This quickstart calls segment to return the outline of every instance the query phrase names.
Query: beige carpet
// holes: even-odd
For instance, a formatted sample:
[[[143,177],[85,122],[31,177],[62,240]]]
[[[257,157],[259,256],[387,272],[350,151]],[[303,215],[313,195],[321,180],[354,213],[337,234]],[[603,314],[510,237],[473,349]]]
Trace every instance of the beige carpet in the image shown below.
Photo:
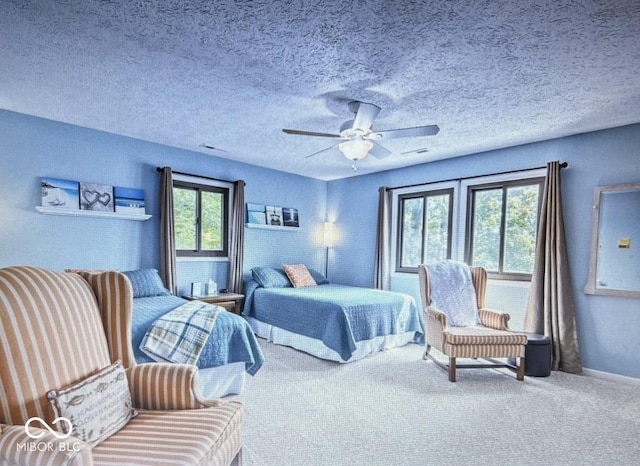
[[[244,428],[244,466],[326,465],[637,465],[640,457],[640,385],[555,372],[548,378],[526,377],[524,382],[517,382],[513,373],[502,370],[460,370],[456,384],[448,382],[446,374],[432,363],[421,360],[422,347],[412,344],[348,364],[339,364],[321,360],[289,348],[277,346],[260,340],[267,361],[255,377],[249,377],[243,394],[234,398],[245,403],[246,417]]]

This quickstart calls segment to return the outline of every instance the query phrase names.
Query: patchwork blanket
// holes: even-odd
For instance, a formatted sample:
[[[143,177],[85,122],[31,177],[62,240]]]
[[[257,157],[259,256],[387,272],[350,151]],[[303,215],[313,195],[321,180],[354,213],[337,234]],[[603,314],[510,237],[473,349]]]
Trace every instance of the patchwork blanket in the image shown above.
[[[140,345],[140,350],[153,360],[159,362],[167,362],[191,364],[196,364],[214,326],[219,313],[225,309],[197,300],[189,301],[158,318],[148,329],[144,336]]]

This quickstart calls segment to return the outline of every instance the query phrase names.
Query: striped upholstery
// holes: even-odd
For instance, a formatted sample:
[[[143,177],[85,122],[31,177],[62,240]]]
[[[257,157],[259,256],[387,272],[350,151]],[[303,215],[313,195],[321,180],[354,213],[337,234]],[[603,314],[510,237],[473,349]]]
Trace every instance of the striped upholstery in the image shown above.
[[[460,327],[447,326],[446,315],[431,305],[429,277],[426,265],[418,266],[421,301],[425,320],[427,349],[424,355],[437,362],[429,353],[430,348],[434,347],[449,357],[449,364],[443,367],[449,371],[450,380],[455,382],[455,374],[456,368],[467,367],[474,367],[457,365],[456,358],[520,358],[517,369],[519,381],[524,377],[524,359],[527,336],[510,331],[508,327],[509,314],[497,312],[485,308],[485,296],[487,281],[487,274],[485,269],[478,267],[469,267],[476,295],[482,326]],[[503,367],[507,364],[497,363],[495,367]]]
[[[135,364],[135,360],[130,342],[133,301],[133,292],[131,284],[124,274],[116,271],[94,272],[82,271],[78,273],[92,286],[102,313],[102,321],[110,352],[111,361],[121,360],[125,369]]]
[[[143,411],[124,428],[93,449],[94,464],[150,465],[229,464],[240,447],[240,424],[243,418],[236,402],[227,402],[223,407],[199,410],[161,411]],[[149,446],[141,449],[142,445]]]
[[[34,415],[52,422],[54,413],[45,394],[48,390],[65,386],[82,379],[111,363],[96,298],[88,284],[78,275],[57,273],[32,267],[13,267],[0,270],[0,389],[0,423],[11,424],[23,424]]]
[[[485,327],[477,326],[471,327],[449,327],[444,333],[446,342],[451,345],[525,345],[527,342],[527,335],[515,333],[514,332],[497,330]]]
[[[241,446],[240,427],[243,417],[243,408],[240,403],[201,399],[198,388],[198,372],[195,366],[164,364],[136,365],[131,346],[132,291],[130,282],[122,273],[113,271],[99,272],[60,273],[33,267],[20,266],[0,269],[0,464],[28,464],[34,461],[34,453],[17,449],[15,444],[31,440],[26,435],[23,425],[30,417],[39,416],[51,424],[54,415],[45,394],[48,390],[62,387],[82,379],[120,358],[126,368],[133,401],[140,414],[126,425],[122,430],[91,450],[85,443],[78,452],[53,451],[37,453],[37,464],[101,465],[116,464],[228,464],[239,455]]]

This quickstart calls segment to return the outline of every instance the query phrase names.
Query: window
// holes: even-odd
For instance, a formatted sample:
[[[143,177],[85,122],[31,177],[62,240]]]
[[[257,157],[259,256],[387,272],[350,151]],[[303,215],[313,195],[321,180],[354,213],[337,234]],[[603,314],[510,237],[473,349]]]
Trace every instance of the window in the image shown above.
[[[544,179],[534,179],[479,185],[469,187],[469,196],[466,248],[466,262],[473,266],[481,266],[488,270],[490,278],[497,278],[529,280],[533,271],[535,256],[537,229],[542,186]]]
[[[453,205],[453,189],[441,190],[408,194],[399,196],[399,238],[397,252],[396,270],[404,272],[416,272],[419,264],[443,260],[451,258],[452,223]]]
[[[228,213],[229,189],[221,187],[200,184],[178,180],[174,180],[173,186],[176,253],[177,257],[223,257],[228,255],[228,243],[229,217]]]

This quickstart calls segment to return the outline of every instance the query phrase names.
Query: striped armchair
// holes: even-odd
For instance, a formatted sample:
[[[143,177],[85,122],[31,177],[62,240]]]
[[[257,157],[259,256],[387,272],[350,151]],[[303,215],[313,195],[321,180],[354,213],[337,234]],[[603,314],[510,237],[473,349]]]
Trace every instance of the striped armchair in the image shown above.
[[[486,269],[479,267],[470,267],[471,277],[475,291],[481,326],[457,327],[448,325],[446,315],[432,305],[428,268],[424,265],[419,265],[418,270],[422,308],[425,320],[426,334],[426,342],[425,359],[429,359],[448,372],[450,382],[456,382],[456,369],[467,368],[495,368],[504,367],[516,369],[517,380],[524,381],[525,348],[527,341],[527,335],[510,331],[508,327],[509,315],[484,308],[487,279]],[[448,357],[448,364],[442,363],[430,353],[432,346]],[[457,358],[485,359],[487,363],[458,364]],[[513,367],[508,361],[502,362],[493,358],[517,358],[517,366]]]
[[[0,465],[168,465],[224,465],[241,463],[241,441],[240,427],[243,417],[243,407],[237,401],[203,400],[199,394],[196,366],[174,364],[154,364],[136,365],[131,344],[132,291],[130,282],[123,274],[113,271],[97,273],[60,273],[34,267],[20,266],[0,269]],[[112,435],[94,446],[71,436],[62,440],[59,433],[31,420],[36,417],[53,427],[55,415],[46,393],[80,381],[119,360],[123,363],[132,403],[138,414]]]

